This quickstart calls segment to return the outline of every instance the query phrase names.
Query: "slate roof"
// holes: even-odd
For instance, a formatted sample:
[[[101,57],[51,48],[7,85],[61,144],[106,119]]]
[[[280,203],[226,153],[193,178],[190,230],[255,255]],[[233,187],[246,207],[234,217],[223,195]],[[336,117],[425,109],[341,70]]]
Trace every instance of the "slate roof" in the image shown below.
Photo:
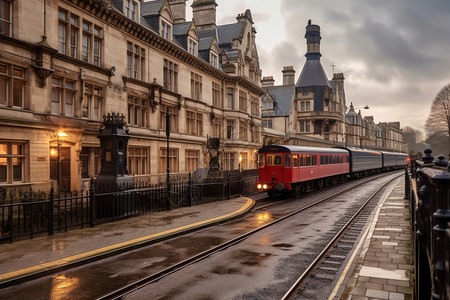
[[[287,86],[283,85],[283,86],[266,87],[262,89],[267,91],[272,98],[276,101],[276,106],[273,108],[275,109],[274,116],[285,116],[289,114],[291,106],[293,93],[295,87],[292,85]]]
[[[238,22],[237,23],[222,25],[217,27],[218,43],[220,48],[231,48],[231,43],[233,39],[238,38],[240,37],[242,29],[243,29],[244,23]]]
[[[190,27],[192,23],[192,21],[191,21],[189,22],[188,22],[176,24],[173,25],[173,35],[176,36],[183,35],[187,35]]]
[[[145,17],[148,16],[152,16],[159,15],[159,13],[161,9],[164,2],[164,0],[153,0],[155,1],[144,2],[140,4],[141,14],[141,15]]]
[[[297,82],[296,87],[330,87],[326,74],[321,64],[320,60],[313,60],[307,59]]]

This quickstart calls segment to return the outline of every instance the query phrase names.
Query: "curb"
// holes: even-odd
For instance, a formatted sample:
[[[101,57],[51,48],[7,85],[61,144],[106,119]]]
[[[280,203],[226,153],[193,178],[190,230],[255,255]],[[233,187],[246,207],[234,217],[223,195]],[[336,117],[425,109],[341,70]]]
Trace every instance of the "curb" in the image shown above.
[[[255,204],[255,200],[247,198],[246,204],[239,209],[229,214],[211,219],[202,221],[176,228],[153,234],[139,238],[90,251],[76,255],[19,270],[0,275],[0,289],[44,276],[60,271],[85,264],[146,246],[185,234],[216,225],[238,218],[248,213]]]

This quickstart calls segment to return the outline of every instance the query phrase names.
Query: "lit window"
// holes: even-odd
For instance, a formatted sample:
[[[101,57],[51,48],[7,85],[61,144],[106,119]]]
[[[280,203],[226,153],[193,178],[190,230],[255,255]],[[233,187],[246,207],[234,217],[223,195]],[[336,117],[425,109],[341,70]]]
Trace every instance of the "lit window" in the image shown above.
[[[24,181],[24,171],[26,155],[26,143],[10,142],[0,141],[0,183],[11,183]]]

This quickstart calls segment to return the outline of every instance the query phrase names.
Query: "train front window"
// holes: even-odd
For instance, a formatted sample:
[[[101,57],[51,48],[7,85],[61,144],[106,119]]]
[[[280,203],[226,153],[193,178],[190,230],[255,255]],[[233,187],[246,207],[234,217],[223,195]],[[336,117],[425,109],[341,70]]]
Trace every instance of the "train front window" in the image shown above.
[[[286,168],[290,168],[291,166],[291,156],[290,154],[286,154],[285,157],[285,166]]]
[[[275,155],[271,154],[273,155],[267,155],[267,165],[270,166],[281,166],[282,162],[282,157],[279,155]]]
[[[258,159],[259,164],[259,168],[264,168],[265,164],[265,158],[264,154],[260,154],[259,157],[259,161]]]

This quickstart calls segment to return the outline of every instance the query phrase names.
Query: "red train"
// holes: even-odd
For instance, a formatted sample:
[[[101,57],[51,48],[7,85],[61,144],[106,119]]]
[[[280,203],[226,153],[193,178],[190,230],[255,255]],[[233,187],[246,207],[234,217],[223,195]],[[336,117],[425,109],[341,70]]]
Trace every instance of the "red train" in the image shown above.
[[[400,153],[391,153],[350,148],[322,148],[295,146],[272,145],[261,148],[258,153],[258,160],[259,180],[257,184],[258,190],[265,190],[270,195],[280,192],[292,191],[297,195],[317,188],[321,188],[325,185],[335,184],[344,180],[349,176],[356,177],[382,171],[404,167],[407,163],[407,155]]]

